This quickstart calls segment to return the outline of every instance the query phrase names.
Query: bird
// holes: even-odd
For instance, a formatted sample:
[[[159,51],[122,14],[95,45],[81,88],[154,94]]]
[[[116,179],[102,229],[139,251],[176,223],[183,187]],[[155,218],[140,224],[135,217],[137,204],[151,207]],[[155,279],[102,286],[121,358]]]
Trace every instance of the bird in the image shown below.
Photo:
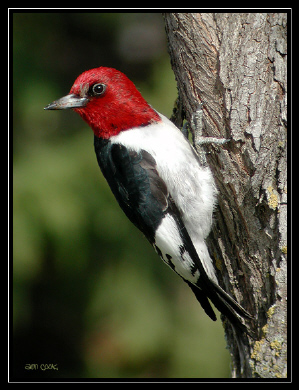
[[[203,164],[194,148],[178,127],[152,107],[143,97],[132,81],[123,73],[113,68],[101,66],[84,72],[78,76],[67,95],[48,104],[44,109],[49,110],[71,109],[78,113],[94,132],[94,146],[98,164],[119,205],[129,219],[145,236],[162,260],[188,284],[205,312],[215,322],[217,318],[210,302],[228,319],[236,331],[250,335],[248,328],[241,319],[252,319],[251,315],[219,285],[214,266],[207,247],[206,239],[211,230],[214,210],[217,202],[217,190],[211,170],[207,164]]]

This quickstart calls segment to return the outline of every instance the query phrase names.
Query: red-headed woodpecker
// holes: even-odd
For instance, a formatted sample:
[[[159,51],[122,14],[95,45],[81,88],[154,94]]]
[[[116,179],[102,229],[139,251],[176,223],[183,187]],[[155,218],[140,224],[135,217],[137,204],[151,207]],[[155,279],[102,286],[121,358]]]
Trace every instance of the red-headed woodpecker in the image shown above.
[[[145,100],[132,82],[122,73],[112,68],[100,67],[82,73],[75,81],[68,95],[57,100],[45,107],[45,110],[72,109],[84,119],[94,132],[94,144],[98,163],[118,203],[132,223],[145,235],[163,261],[179,275],[189,285],[208,316],[215,321],[216,317],[208,299],[209,298],[218,310],[227,317],[234,326],[242,332],[248,330],[242,323],[239,317],[252,318],[245,310],[219,286],[205,240],[211,229],[213,210],[215,206],[217,192],[211,170],[205,165],[201,164],[195,150],[177,127],[165,117],[152,108]]]

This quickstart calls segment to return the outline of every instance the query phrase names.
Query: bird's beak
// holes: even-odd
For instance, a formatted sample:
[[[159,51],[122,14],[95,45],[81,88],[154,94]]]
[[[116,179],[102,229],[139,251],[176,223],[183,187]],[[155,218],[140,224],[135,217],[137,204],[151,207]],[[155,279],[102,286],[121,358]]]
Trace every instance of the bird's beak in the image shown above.
[[[85,107],[89,101],[88,98],[82,97],[78,95],[74,94],[69,94],[57,100],[56,100],[49,104],[43,109],[48,110],[54,110],[71,109]]]

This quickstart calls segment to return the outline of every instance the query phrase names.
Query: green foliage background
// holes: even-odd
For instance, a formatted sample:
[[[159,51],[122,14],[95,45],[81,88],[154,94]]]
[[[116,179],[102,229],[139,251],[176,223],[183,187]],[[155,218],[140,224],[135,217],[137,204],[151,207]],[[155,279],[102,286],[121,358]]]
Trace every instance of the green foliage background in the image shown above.
[[[118,68],[133,80],[146,99],[161,112],[170,117],[177,94],[175,82],[168,55],[162,15],[154,13],[148,13],[18,12],[11,13],[10,25],[12,33],[13,119],[13,290],[12,298],[13,312],[11,362],[13,379],[86,378],[217,378],[229,377],[229,355],[226,349],[221,322],[213,323],[203,312],[189,288],[161,262],[141,233],[129,222],[119,208],[99,170],[93,148],[93,133],[73,111],[51,112],[42,110],[49,102],[67,94],[74,80],[82,71],[103,65]],[[58,370],[41,370],[41,364],[55,364]],[[31,370],[25,368],[34,363]]]

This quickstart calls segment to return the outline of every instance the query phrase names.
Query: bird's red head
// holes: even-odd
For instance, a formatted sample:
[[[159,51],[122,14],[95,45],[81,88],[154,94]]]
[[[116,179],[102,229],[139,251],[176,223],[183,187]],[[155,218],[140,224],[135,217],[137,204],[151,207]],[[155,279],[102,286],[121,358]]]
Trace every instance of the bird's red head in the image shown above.
[[[49,104],[45,109],[63,109],[72,108],[84,119],[93,130],[96,136],[107,139],[121,131],[127,130],[135,127],[147,125],[152,122],[157,122],[161,120],[156,111],[152,109],[142,96],[133,83],[121,72],[111,68],[104,67],[100,67],[83,72],[75,81],[70,91],[70,94]]]

